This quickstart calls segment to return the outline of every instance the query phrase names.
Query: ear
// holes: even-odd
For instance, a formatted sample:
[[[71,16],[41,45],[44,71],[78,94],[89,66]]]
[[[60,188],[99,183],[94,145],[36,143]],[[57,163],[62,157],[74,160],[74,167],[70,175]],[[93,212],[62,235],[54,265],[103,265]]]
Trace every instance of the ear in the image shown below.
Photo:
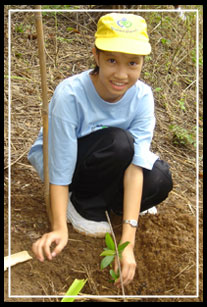
[[[98,67],[99,65],[99,55],[96,51],[96,49],[94,46],[92,49],[92,52],[94,56],[95,61],[97,65]]]

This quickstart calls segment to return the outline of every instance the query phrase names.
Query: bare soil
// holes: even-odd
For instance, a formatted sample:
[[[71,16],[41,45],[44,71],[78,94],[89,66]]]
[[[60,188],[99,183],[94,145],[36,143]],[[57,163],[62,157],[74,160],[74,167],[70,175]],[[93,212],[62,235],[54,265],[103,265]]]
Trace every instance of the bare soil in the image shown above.
[[[142,298],[126,298],[129,301],[172,302],[203,302],[203,246],[203,200],[202,196],[203,182],[202,160],[203,148],[202,130],[203,126],[202,101],[202,65],[199,65],[200,80],[199,91],[200,102],[199,113],[199,165],[196,165],[196,149],[195,128],[197,123],[196,112],[196,66],[193,52],[196,42],[196,25],[195,12],[187,13],[187,22],[182,22],[177,13],[139,12],[147,20],[153,52],[151,57],[145,58],[142,80],[151,85],[154,91],[157,122],[151,149],[170,164],[174,183],[174,188],[165,201],[158,206],[158,214],[140,216],[136,239],[135,253],[137,264],[136,275],[132,284],[124,288],[127,296],[147,296]],[[41,115],[41,87],[34,12],[12,12],[11,21],[11,161],[8,162],[8,65],[8,9],[34,9],[34,6],[6,6],[5,11],[5,129],[4,148],[5,152],[4,171],[4,255],[8,256],[8,199],[11,204],[10,234],[12,254],[26,249],[33,258],[27,262],[19,264],[11,268],[11,295],[26,297],[8,297],[8,271],[4,272],[5,287],[3,299],[7,302],[48,302],[59,302],[61,298],[47,296],[56,296],[64,294],[75,278],[88,280],[82,291],[83,295],[114,296],[114,301],[124,301],[116,296],[123,294],[110,283],[108,268],[102,271],[100,267],[101,257],[99,256],[105,246],[104,239],[97,239],[83,236],[78,233],[68,223],[69,235],[68,244],[59,256],[52,260],[41,263],[34,257],[31,249],[32,243],[49,229],[49,225],[44,200],[43,185],[27,158],[28,151],[36,138],[42,124]],[[65,78],[92,67],[93,59],[91,52],[96,23],[102,12],[73,12],[69,13],[49,14],[43,16],[47,61],[48,83],[48,95],[50,99],[57,84]],[[118,242],[121,235],[121,218],[113,215],[110,219]],[[196,247],[197,213],[199,232],[199,269],[197,277],[197,252]],[[202,29],[202,8],[198,6],[191,6],[192,9],[199,9],[199,24]],[[198,168],[199,202],[196,201],[196,172]],[[135,6],[139,8],[172,8],[172,6]],[[202,31],[200,29],[200,50],[199,57],[202,61]],[[9,193],[9,164],[11,169],[10,194]],[[199,278],[199,291],[197,296],[197,278]],[[45,296],[40,298],[32,297],[36,295]],[[90,6],[78,6],[85,9]],[[168,296],[166,297],[150,297],[149,296]],[[82,297],[81,301],[89,300]],[[89,299],[95,301],[98,297]],[[174,125],[173,130],[168,127]]]

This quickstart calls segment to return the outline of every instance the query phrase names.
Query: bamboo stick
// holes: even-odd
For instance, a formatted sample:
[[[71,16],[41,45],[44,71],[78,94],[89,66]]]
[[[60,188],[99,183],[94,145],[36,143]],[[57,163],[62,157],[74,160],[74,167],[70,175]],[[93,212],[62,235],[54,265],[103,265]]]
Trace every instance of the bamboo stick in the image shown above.
[[[4,257],[4,271],[6,271],[9,266],[13,266],[19,263],[27,261],[33,258],[28,254],[28,252],[27,251],[24,251],[20,252],[13,254],[9,256]]]
[[[43,30],[42,19],[42,15],[41,11],[37,11],[35,15],[36,15],[36,25],[38,44],[40,67],[42,95],[43,102],[42,107],[43,131],[43,155],[44,177],[44,194],[46,205],[47,213],[51,224],[52,222],[52,218],[50,206],[50,202],[49,181],[48,156],[48,109],[47,86],[46,63],[44,48],[44,39]],[[35,5],[36,9],[40,10],[41,9],[41,5]]]
[[[121,287],[124,301],[125,303],[125,292],[122,276],[121,266],[119,257],[118,248],[115,235],[113,229],[108,213],[108,211],[105,211],[106,216],[111,230],[114,241],[116,253],[118,266],[119,271],[120,275],[120,279]]]

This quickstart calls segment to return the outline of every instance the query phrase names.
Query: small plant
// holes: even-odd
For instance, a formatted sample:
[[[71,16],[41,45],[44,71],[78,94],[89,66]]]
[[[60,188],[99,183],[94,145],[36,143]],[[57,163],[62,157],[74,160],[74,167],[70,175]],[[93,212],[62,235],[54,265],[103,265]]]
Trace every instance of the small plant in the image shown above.
[[[161,42],[164,46],[165,45],[169,46],[171,41],[167,39],[163,38],[162,37]]]
[[[76,299],[72,297],[65,297],[68,296],[77,296],[81,290],[84,286],[87,281],[87,278],[86,280],[82,279],[82,280],[75,279],[72,284],[69,288],[65,295],[61,301],[62,302],[72,302]]]
[[[23,24],[16,24],[15,26],[15,30],[17,33],[21,33],[25,32],[25,30],[23,26]]]
[[[116,252],[115,244],[112,238],[109,233],[106,233],[105,238],[106,248],[104,248],[104,251],[99,255],[104,257],[101,262],[101,269],[103,269],[107,267],[108,266],[112,267],[112,262],[115,260]],[[130,242],[129,243],[128,241],[118,245],[118,254],[120,260],[122,256],[122,253],[125,248]],[[118,273],[115,273],[113,269],[112,270],[111,268],[109,272],[112,278],[111,282],[115,282],[119,277],[120,275],[118,270]]]
[[[188,132],[187,130],[177,125],[170,125],[169,128],[173,133],[173,143],[177,145],[182,145],[186,146],[191,145],[196,146],[196,143],[195,138],[193,134]]]
[[[155,92],[159,92],[162,91],[162,88],[158,87],[154,89]]]
[[[180,107],[183,111],[186,111],[184,98],[179,99],[181,100],[177,100],[178,103]]]

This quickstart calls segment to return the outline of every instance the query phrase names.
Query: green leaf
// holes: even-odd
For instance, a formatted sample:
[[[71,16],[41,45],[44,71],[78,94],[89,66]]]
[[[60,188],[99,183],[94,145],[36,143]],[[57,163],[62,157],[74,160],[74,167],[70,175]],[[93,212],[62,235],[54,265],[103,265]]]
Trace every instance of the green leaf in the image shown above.
[[[159,87],[157,87],[157,89],[156,87],[154,91],[157,92],[159,92],[163,89]]]
[[[115,250],[115,245],[113,240],[109,233],[106,233],[105,237],[105,241],[107,246],[110,250]]]
[[[24,77],[14,76],[10,76],[11,79],[24,80],[33,81],[31,79]],[[9,78],[9,76],[8,75],[4,75],[5,78]]]
[[[113,255],[111,256],[107,256],[102,259],[101,264],[101,269],[103,269],[109,265],[110,265],[110,264],[114,259],[115,256]]]
[[[121,253],[124,249],[130,242],[128,241],[124,242],[123,244],[119,245],[118,246],[118,252]]]
[[[66,30],[69,31],[76,31],[76,29],[72,27],[67,27]]]
[[[109,270],[111,277],[112,275],[113,281],[116,281],[119,277],[119,272],[116,274],[112,268],[110,271]]]
[[[68,39],[61,37],[57,37],[57,41],[58,40],[62,42],[66,42],[69,43],[75,39]]]
[[[86,278],[86,280],[82,279],[82,280],[75,279],[72,284],[69,288],[65,295],[66,296],[77,296],[81,290],[84,286],[87,280]],[[76,299],[74,298],[62,297],[64,298],[60,301],[63,302],[72,302]]]
[[[100,255],[101,256],[110,256],[115,255],[116,252],[112,250],[107,250],[103,251]]]

